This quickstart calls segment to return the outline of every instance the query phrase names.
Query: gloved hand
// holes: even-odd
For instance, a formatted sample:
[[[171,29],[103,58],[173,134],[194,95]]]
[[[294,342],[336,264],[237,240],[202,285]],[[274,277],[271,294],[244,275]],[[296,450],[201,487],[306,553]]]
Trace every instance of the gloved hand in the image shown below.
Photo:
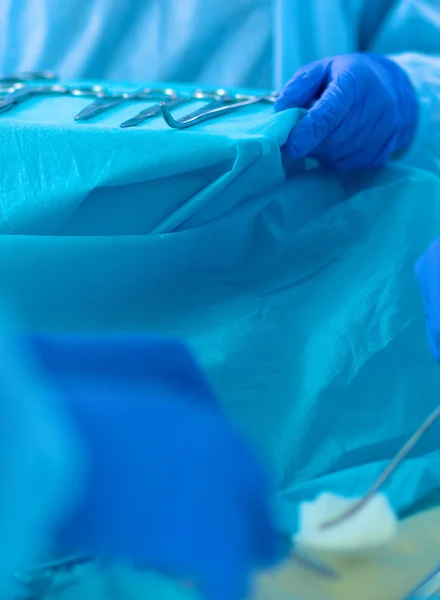
[[[65,550],[93,552],[108,558],[119,558],[180,578],[196,582],[209,600],[241,600],[245,595],[250,570],[258,564],[272,562],[275,557],[275,536],[269,513],[269,487],[260,466],[227,422],[190,354],[180,343],[147,337],[78,338],[37,336],[32,339],[33,349],[59,390],[84,441],[90,468],[87,490],[77,511],[61,531],[60,540]]]
[[[440,237],[429,247],[416,264],[415,271],[423,296],[425,311],[428,338],[432,354],[437,362],[440,362]]]
[[[397,63],[383,56],[357,53],[333,57],[309,64],[299,70],[285,87],[275,105],[275,110],[280,111],[290,108],[305,108],[309,111],[293,130],[284,149],[286,155],[296,159],[309,156],[317,160],[325,167],[341,171],[383,166],[397,153],[406,149],[410,144],[415,133],[418,116],[418,104],[416,95],[405,72]]]

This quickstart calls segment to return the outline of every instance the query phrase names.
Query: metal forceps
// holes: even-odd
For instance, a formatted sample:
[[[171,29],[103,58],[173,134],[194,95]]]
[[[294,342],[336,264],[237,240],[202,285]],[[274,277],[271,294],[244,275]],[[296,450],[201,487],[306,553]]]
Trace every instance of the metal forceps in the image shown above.
[[[95,558],[89,554],[82,556],[73,556],[53,561],[40,565],[29,570],[25,573],[16,573],[14,576],[15,581],[23,588],[23,592],[17,600],[42,600],[49,594],[58,592],[62,590],[73,586],[76,582],[76,576],[75,569],[79,566],[90,563]],[[64,576],[64,580],[56,583],[57,576],[61,579],[60,575]]]
[[[29,85],[17,84],[5,95],[0,98],[0,114],[9,110],[15,106],[34,96],[56,96],[60,95],[83,96],[95,96],[104,92],[103,86],[85,86],[71,87],[57,84],[45,85]]]
[[[125,102],[131,100],[138,100],[143,101],[154,100],[161,101],[176,99],[178,95],[175,90],[167,88],[163,89],[147,88],[142,88],[135,91],[109,94],[103,94],[93,102],[80,111],[75,117],[75,121],[84,121],[90,119],[116,107]]]
[[[160,108],[164,119],[171,128],[178,129],[185,129],[234,111],[240,108],[259,103],[264,103],[273,104],[278,95],[274,92],[264,96],[238,94],[226,95],[211,103],[187,115],[180,119],[174,119],[166,103],[161,103]]]
[[[426,432],[436,421],[440,419],[440,404],[428,417],[393,458],[371,487],[363,497],[351,507],[340,515],[321,524],[321,529],[328,529],[343,522],[347,519],[355,515],[363,509],[364,507],[374,496],[388,480],[419,441]]]
[[[166,106],[168,110],[168,113],[171,108],[176,108],[184,104],[204,100],[209,100],[208,106],[217,105],[217,103],[222,102],[231,95],[224,89],[219,89],[215,90],[196,90],[186,95],[179,96],[176,98],[168,100],[150,107],[143,110],[134,117],[124,122],[119,126],[122,128],[134,127],[141,124],[147,120],[153,118],[160,116],[163,112],[162,105]],[[204,108],[200,110],[206,110],[206,106]]]
[[[40,83],[47,82],[54,82],[58,80],[58,76],[51,71],[42,71],[38,72],[26,72],[17,74],[5,75],[0,75],[0,84],[8,84],[40,82]]]

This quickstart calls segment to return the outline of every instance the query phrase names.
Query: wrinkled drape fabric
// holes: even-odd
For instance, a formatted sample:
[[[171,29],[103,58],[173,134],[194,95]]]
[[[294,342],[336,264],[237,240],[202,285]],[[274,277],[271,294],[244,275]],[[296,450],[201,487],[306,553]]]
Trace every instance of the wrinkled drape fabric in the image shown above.
[[[222,216],[190,228],[183,225],[167,232],[111,236],[79,235],[79,221],[74,235],[4,235],[0,276],[20,297],[27,281],[26,315],[34,328],[65,330],[90,328],[167,331],[186,340],[199,357],[229,414],[270,465],[276,476],[279,490],[275,501],[282,529],[295,529],[297,502],[324,489],[346,494],[361,494],[405,440],[438,402],[439,371],[428,348],[421,299],[413,273],[414,262],[430,241],[440,233],[440,182],[431,174],[396,165],[377,173],[340,178],[319,170],[301,170],[265,193],[244,199]],[[386,489],[394,508],[402,513],[439,488],[440,458],[437,430],[430,431]],[[189,595],[156,578],[119,574],[116,584],[111,572],[104,576],[88,571],[81,584],[85,597],[132,598],[141,590],[180,598]],[[72,598],[78,588],[59,597]]]
[[[279,488],[278,505],[281,522],[288,529],[295,528],[296,502],[324,487],[347,493],[361,492],[437,401],[436,384],[439,373],[430,356],[412,264],[440,230],[440,181],[432,174],[396,164],[382,171],[339,177],[304,164],[286,165],[290,177],[286,180],[279,148],[300,115],[294,110],[274,116],[268,108],[257,108],[183,133],[168,130],[158,121],[130,133],[110,126],[134,110],[132,106],[104,117],[95,125],[81,127],[68,121],[83,100],[36,100],[11,113],[9,121],[0,124],[0,141],[3,152],[0,278],[33,330],[126,330],[167,332],[188,342],[206,370],[225,407],[275,471]],[[429,434],[390,486],[391,500],[397,509],[406,509],[438,485],[438,448]]]

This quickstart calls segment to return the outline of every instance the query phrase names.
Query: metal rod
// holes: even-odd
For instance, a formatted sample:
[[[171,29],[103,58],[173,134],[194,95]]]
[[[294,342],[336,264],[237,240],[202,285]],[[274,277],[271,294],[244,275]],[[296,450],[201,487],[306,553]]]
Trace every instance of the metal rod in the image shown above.
[[[329,520],[325,522],[321,525],[321,529],[325,530],[337,525],[358,513],[374,496],[379,490],[389,479],[425,433],[440,416],[440,406],[438,406],[415,433],[411,437],[405,444],[380,475],[365,495],[349,509],[337,517]]]

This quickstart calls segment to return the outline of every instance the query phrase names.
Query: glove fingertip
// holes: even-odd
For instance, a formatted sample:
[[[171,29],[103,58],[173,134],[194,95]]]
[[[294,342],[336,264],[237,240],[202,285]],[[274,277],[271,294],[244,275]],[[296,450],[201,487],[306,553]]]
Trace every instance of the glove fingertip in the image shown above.
[[[322,61],[318,61],[298,70],[291,79],[285,86],[280,95],[280,104],[284,109],[291,108],[308,108],[317,95],[325,80],[327,72],[327,64]]]
[[[299,86],[300,85],[291,84],[279,96],[275,103],[275,111],[278,112],[289,109],[296,108],[307,108],[309,105],[314,95],[314,90],[311,91]]]
[[[274,110],[276,113],[281,112],[287,109],[289,107],[288,106],[283,96],[280,96],[275,102],[274,106]]]
[[[305,154],[303,152],[301,146],[297,142],[296,137],[292,133],[286,143],[282,148],[283,155],[287,158],[299,160],[299,159],[303,158]]]

